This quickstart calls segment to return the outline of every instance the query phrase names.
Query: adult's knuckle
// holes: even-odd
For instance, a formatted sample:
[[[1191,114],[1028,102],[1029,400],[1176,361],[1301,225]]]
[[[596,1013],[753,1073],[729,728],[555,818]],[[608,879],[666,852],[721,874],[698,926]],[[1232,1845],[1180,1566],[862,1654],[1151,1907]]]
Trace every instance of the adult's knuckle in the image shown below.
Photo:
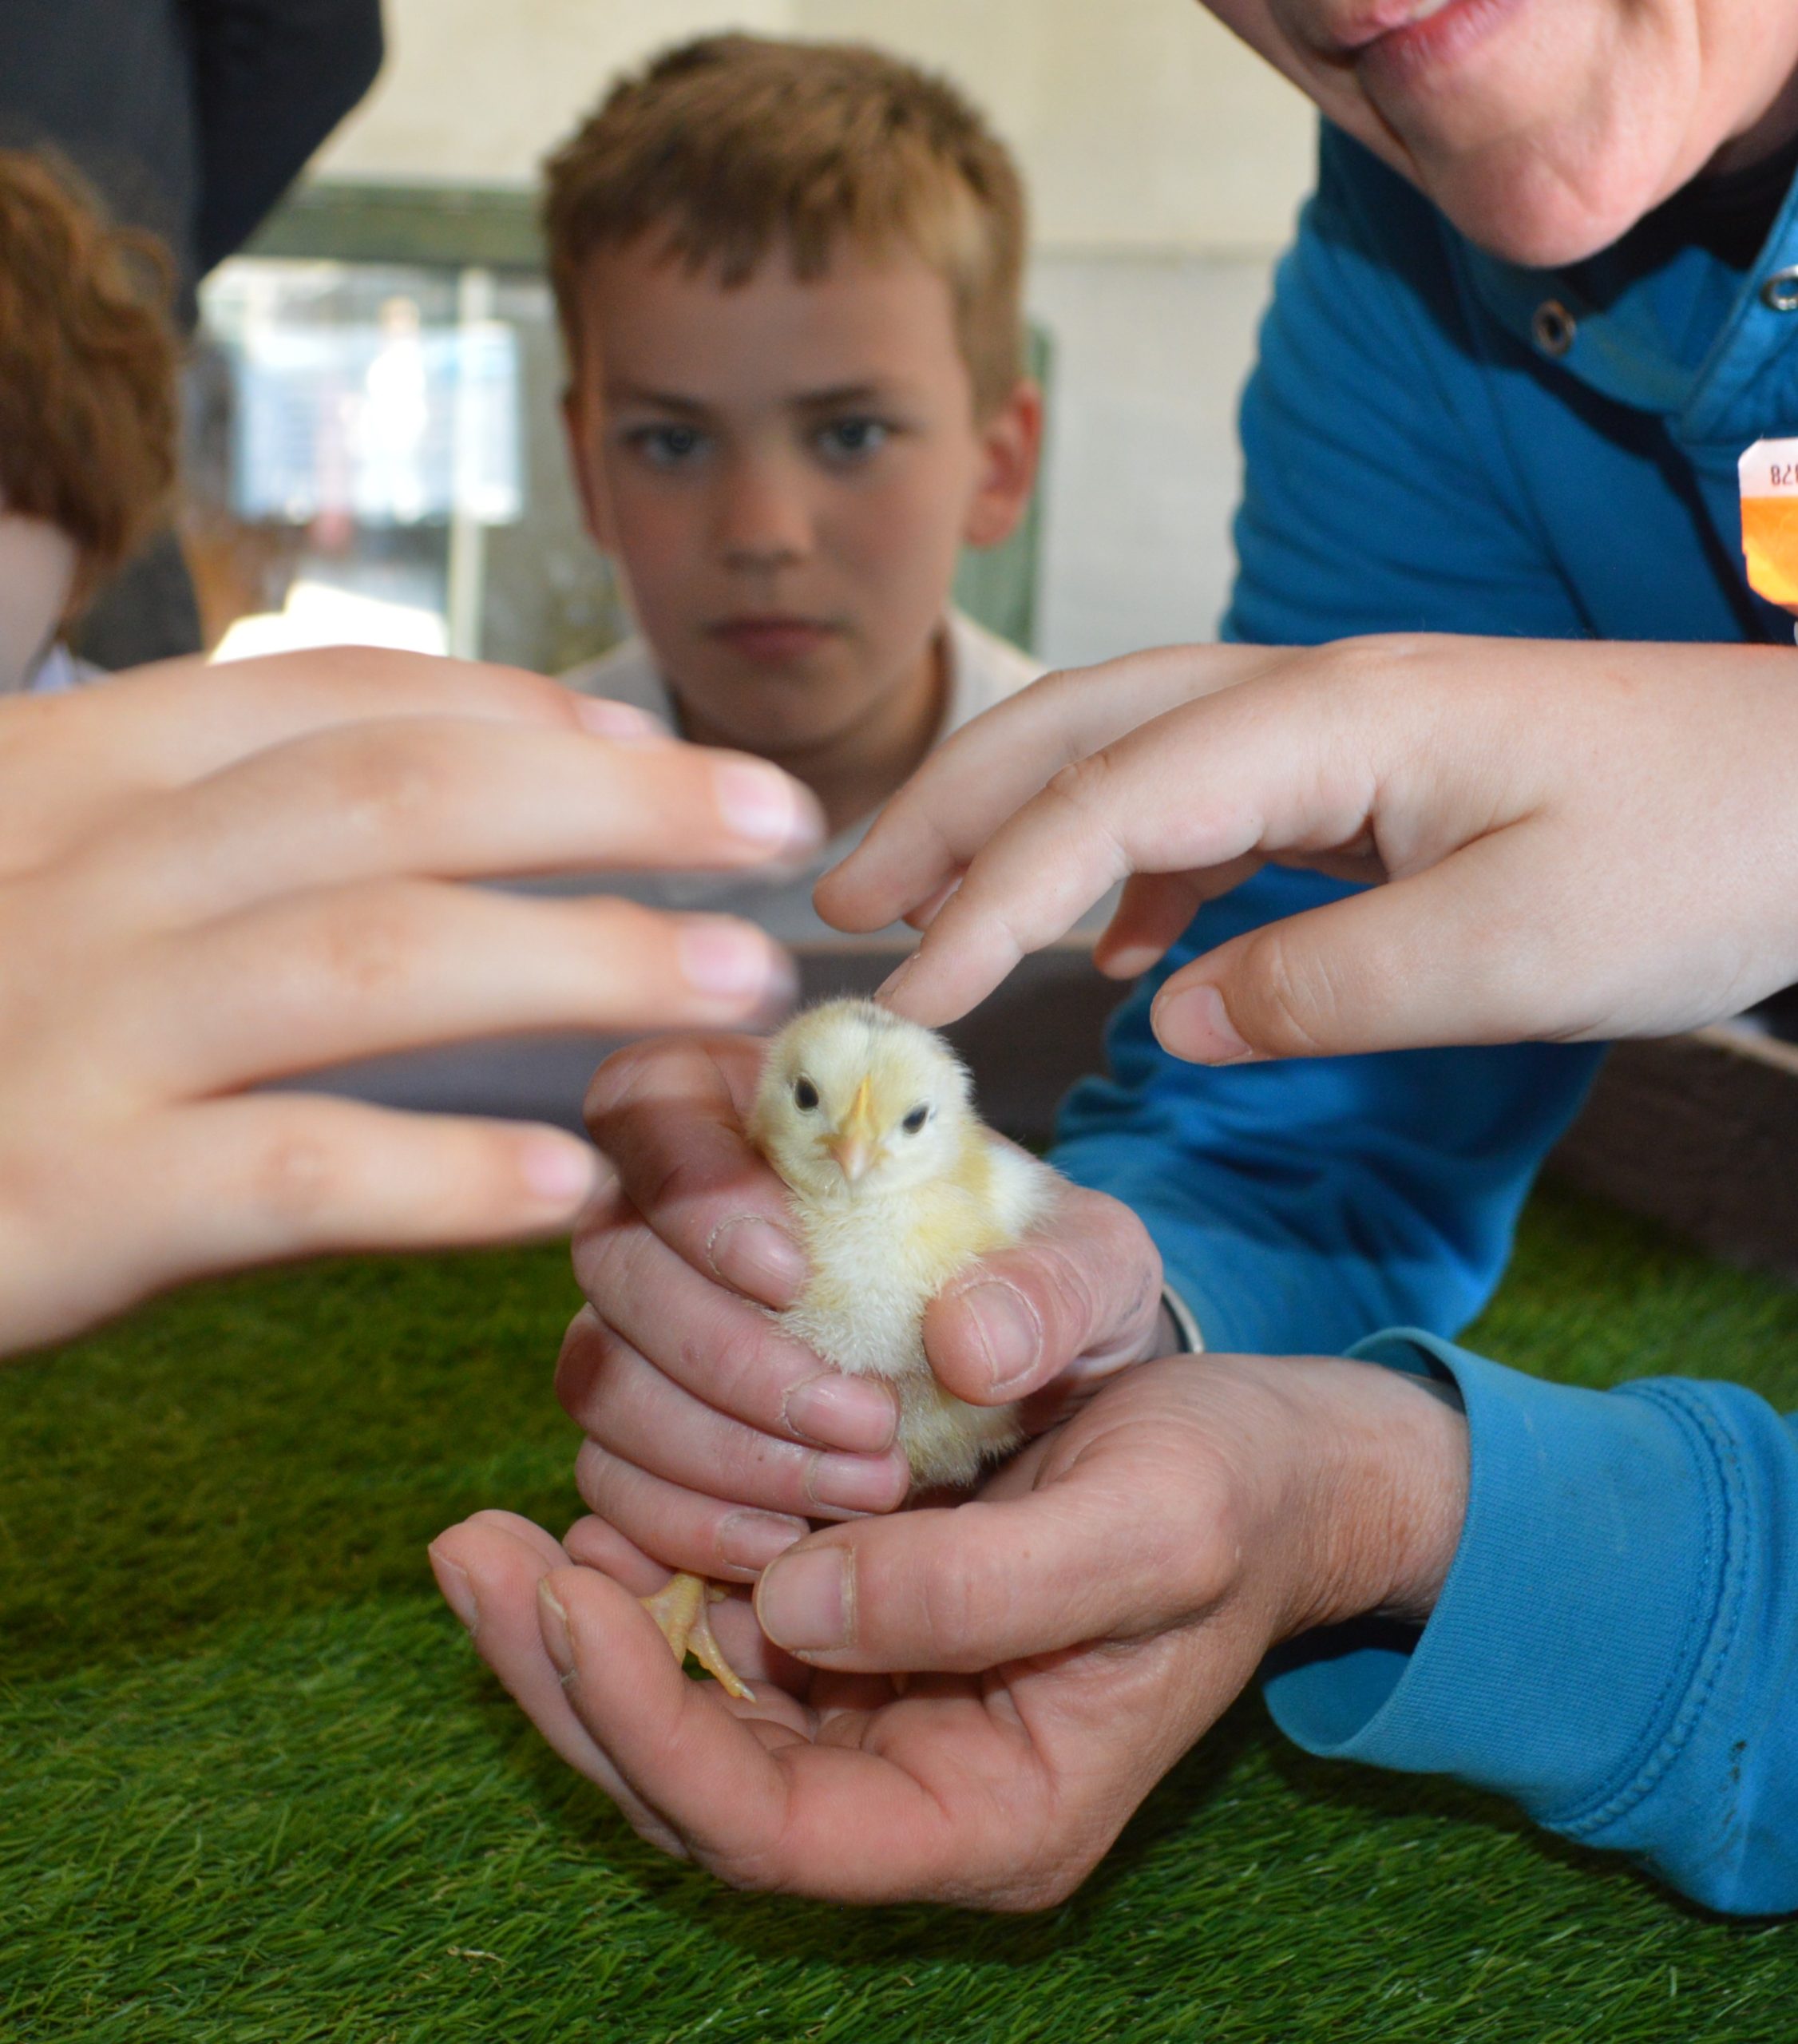
[[[1038,1242],[1027,1251],[1032,1281],[1028,1287],[1044,1311],[1046,1333],[1051,1341],[1077,1344],[1110,1317],[1104,1309],[1097,1280],[1099,1267],[1092,1262],[1084,1250],[1053,1239]]]
[[[588,1509],[598,1517],[628,1533],[629,1527],[620,1522],[631,1517],[630,1468],[593,1437],[585,1440],[577,1453],[573,1473],[576,1488]]]
[[[640,1153],[628,1179],[633,1195],[647,1212],[670,1212],[687,1206],[711,1191],[715,1182],[711,1160],[699,1149],[665,1143]]]
[[[708,1400],[729,1412],[753,1410],[763,1403],[770,1377],[771,1330],[750,1306],[721,1313],[708,1339],[691,1340],[682,1345],[683,1361],[695,1380],[704,1383]]]
[[[555,1365],[553,1387],[557,1400],[571,1417],[578,1421],[585,1410],[602,1360],[609,1333],[593,1308],[588,1305],[574,1317],[565,1332]]]
[[[712,1196],[741,1185],[747,1175],[751,1156],[740,1140],[715,1123],[672,1107],[652,1117],[646,1114],[629,1127],[620,1113],[588,1124],[632,1202],[644,1214],[670,1214],[699,1206]]]
[[[956,1566],[927,1566],[917,1586],[917,1607],[924,1637],[933,1646],[952,1655],[992,1637],[994,1625],[1005,1621],[1011,1600],[1004,1586],[998,1584],[991,1571],[971,1558],[978,1554],[977,1528],[969,1527],[962,1559]]]
[[[603,1124],[630,1091],[647,1060],[659,1047],[652,1044],[636,1044],[626,1046],[609,1054],[595,1070],[587,1086],[583,1103],[584,1118],[591,1132],[598,1138]]]
[[[703,1038],[678,1035],[647,1039],[619,1048],[603,1060],[589,1082],[584,1104],[587,1119],[597,1138],[600,1123],[635,1113],[662,1114],[693,1094],[696,1081],[703,1089],[709,1075],[704,1064],[711,1060],[711,1048]]]
[[[1115,1197],[1082,1188],[1072,1204],[1080,1231],[1090,1245],[1089,1253],[1114,1282],[1126,1278],[1139,1289],[1145,1283],[1149,1289],[1158,1292],[1161,1273],[1160,1253],[1143,1220],[1135,1210]]]
[[[589,1353],[585,1391],[576,1419],[592,1441],[601,1444],[608,1450],[623,1452],[640,1431],[644,1402],[644,1387],[633,1357],[624,1344],[608,1333]]]
[[[573,1254],[575,1275],[584,1293],[602,1317],[628,1309],[647,1287],[646,1266],[655,1259],[655,1239],[641,1220],[628,1218],[584,1232],[575,1244]]]

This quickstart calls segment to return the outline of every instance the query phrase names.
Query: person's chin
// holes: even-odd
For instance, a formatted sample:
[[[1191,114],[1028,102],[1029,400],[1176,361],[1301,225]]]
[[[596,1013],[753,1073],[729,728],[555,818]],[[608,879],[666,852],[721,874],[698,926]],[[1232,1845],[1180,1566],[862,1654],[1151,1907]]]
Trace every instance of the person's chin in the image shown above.
[[[1585,259],[1616,243],[1657,202],[1661,195],[1653,178],[1576,182],[1561,176],[1542,154],[1524,142],[1513,149],[1495,150],[1438,175],[1426,170],[1423,180],[1427,194],[1466,238],[1502,260],[1527,268],[1558,269]]]

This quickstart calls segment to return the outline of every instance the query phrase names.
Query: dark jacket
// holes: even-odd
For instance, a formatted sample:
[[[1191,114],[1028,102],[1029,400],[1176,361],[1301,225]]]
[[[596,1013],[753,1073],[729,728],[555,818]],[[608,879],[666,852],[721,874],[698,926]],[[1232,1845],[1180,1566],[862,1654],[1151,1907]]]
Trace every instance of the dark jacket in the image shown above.
[[[6,0],[0,6],[0,144],[58,148],[93,180],[119,216],[154,230],[168,241],[180,268],[183,300],[190,319],[196,280],[248,237],[334,127],[366,93],[379,69],[383,48],[379,0]]]

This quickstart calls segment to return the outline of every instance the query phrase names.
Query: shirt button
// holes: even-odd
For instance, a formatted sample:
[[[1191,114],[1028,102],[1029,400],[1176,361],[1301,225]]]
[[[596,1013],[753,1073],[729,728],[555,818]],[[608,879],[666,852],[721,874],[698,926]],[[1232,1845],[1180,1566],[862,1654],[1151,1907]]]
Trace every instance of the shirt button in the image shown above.
[[[1781,313],[1798,312],[1798,266],[1790,266],[1772,272],[1762,284],[1760,295],[1763,303],[1769,310]]]
[[[1531,332],[1536,345],[1546,354],[1556,358],[1565,355],[1571,347],[1577,331],[1577,322],[1561,302],[1550,299],[1539,305],[1531,320]]]

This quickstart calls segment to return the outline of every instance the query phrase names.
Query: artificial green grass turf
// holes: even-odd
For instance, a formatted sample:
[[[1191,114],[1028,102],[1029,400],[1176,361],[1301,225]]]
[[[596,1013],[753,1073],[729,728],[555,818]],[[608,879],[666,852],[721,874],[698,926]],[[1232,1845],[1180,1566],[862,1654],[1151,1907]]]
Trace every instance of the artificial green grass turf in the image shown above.
[[[574,1439],[548,1395],[549,1367],[574,1298],[560,1250],[410,1262],[355,1262],[207,1286],[64,1353],[0,1371],[0,2038],[107,2044],[557,2044],[572,2040],[1037,2044],[1037,2040],[1615,2040],[1617,2044],[1787,2044],[1798,2030],[1798,1927],[1721,1923],[1687,1909],[1615,1864],[1538,1837],[1504,1808],[1436,1784],[1314,1763],[1284,1745],[1251,1697],[1168,1780],[1083,1893],[1046,1918],[996,1920],[918,1908],[865,1914],[730,1892],[639,1845],[587,1788],[541,1750],[435,1602],[422,1549],[438,1528],[481,1503],[509,1504],[559,1528],[578,1508],[568,1476]],[[1597,1208],[1549,1193],[1531,1208],[1512,1277],[1471,1341],[1507,1361],[1586,1384],[1665,1371],[1733,1376],[1798,1407],[1798,1296],[1717,1267]]]

